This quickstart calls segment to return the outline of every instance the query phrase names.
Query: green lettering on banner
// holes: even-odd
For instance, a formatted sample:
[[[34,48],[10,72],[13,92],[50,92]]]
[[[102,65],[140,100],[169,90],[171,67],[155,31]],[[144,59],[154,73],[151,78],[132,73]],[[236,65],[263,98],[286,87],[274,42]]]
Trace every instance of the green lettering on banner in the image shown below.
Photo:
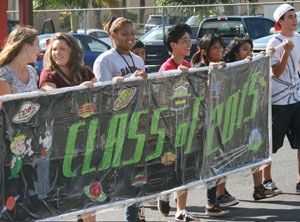
[[[213,109],[210,122],[211,122],[216,118],[217,118],[216,123],[210,127],[208,138],[208,142],[206,156],[208,156],[217,151],[219,148],[218,146],[213,149],[212,150],[213,140],[214,132],[216,127],[220,126],[222,119],[224,103],[221,103]]]
[[[123,165],[127,165],[132,164],[139,162],[142,156],[143,152],[144,144],[145,144],[146,136],[145,134],[138,134],[136,133],[139,121],[140,115],[149,113],[147,112],[149,111],[139,111],[141,112],[137,112],[133,113],[131,120],[130,125],[128,136],[128,139],[137,139],[136,150],[135,148],[134,158],[130,160],[124,161],[123,160]]]
[[[251,111],[250,115],[243,120],[246,121],[247,121],[254,118],[255,117],[257,104],[258,98],[258,90],[254,88],[255,86],[257,76],[259,75],[261,71],[257,71],[259,72],[255,72],[252,76],[251,80],[250,87],[248,95],[253,95],[253,100],[252,104]]]
[[[168,107],[163,107],[155,110],[153,114],[151,123],[150,132],[151,135],[155,135],[158,134],[158,136],[155,153],[151,156],[146,157],[145,160],[145,161],[149,161],[154,159],[160,157],[163,149],[165,134],[165,129],[158,129],[158,125],[160,118],[160,113],[164,111],[168,110]]]
[[[88,173],[95,171],[96,171],[96,167],[90,168],[90,164],[92,156],[94,149],[94,144],[96,136],[97,127],[98,123],[98,119],[95,119],[91,121],[90,122],[88,133],[87,143],[86,147],[86,151],[84,155],[84,158],[82,170],[82,175]]]
[[[75,145],[77,136],[78,128],[85,125],[87,123],[83,122],[79,122],[81,123],[76,123],[71,126],[69,132],[67,140],[66,151],[63,163],[63,175],[66,177],[72,177],[76,176],[76,173],[72,172],[71,165],[72,167],[72,160],[74,153]]]
[[[181,147],[185,144],[187,131],[188,125],[187,123],[182,123],[178,126],[177,131],[175,142],[175,148]]]
[[[224,122],[222,136],[222,144],[224,144],[229,141],[232,137],[234,133],[235,127],[235,123],[237,110],[237,106],[239,97],[239,92],[237,92],[233,94],[228,98],[226,105],[225,117]]]
[[[249,83],[247,82],[243,84],[243,89],[241,98],[239,107],[238,118],[237,122],[236,126],[237,125],[236,129],[239,129],[241,126],[244,110],[245,99],[246,99],[248,88]]]
[[[194,104],[192,121],[189,135],[188,140],[186,151],[183,153],[186,154],[190,153],[192,144],[197,122],[201,119],[198,116],[200,104],[204,97],[199,97],[195,100]]]
[[[123,113],[125,114],[120,114],[113,117],[110,123],[110,125],[106,141],[105,151],[103,156],[101,169],[99,167],[99,171],[108,169],[110,167],[111,163],[112,155],[114,144],[116,144],[115,147],[115,152],[113,160],[113,167],[117,167],[120,165],[120,161],[125,134],[126,125],[128,116],[128,113]],[[116,138],[116,136],[117,130],[118,128],[118,134]],[[119,123],[119,127],[117,127],[118,125],[118,121]]]

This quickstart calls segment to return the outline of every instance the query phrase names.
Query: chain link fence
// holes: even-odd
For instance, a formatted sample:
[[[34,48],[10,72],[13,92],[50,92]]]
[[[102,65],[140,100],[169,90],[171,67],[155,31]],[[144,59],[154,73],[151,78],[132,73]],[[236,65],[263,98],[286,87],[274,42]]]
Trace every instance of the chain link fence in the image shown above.
[[[167,26],[185,22],[192,26],[197,26],[203,18],[214,16],[243,15],[258,15],[273,19],[272,16],[275,9],[283,1],[279,1],[275,2],[250,3],[228,4],[200,5],[178,6],[173,6],[139,7],[122,8],[72,9],[50,10],[40,10],[34,11],[34,26],[41,34],[43,29],[44,21],[51,19],[54,25],[55,32],[67,32],[71,31],[76,32],[80,29],[84,32],[93,29],[104,29],[104,26],[109,20],[112,15],[125,17],[129,19],[134,23],[137,37],[139,37],[154,27],[159,26]],[[297,11],[300,10],[300,1],[295,1],[291,2],[286,2],[293,4]],[[7,15],[10,17],[16,17],[16,12],[12,12]]]

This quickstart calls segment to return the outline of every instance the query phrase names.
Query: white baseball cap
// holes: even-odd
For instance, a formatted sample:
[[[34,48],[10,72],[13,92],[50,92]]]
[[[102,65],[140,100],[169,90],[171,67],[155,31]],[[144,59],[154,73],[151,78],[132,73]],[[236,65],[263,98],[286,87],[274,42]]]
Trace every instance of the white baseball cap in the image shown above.
[[[295,10],[295,8],[289,4],[282,4],[277,8],[276,9],[273,14],[273,17],[276,23],[275,26],[275,30],[280,32],[281,28],[278,22],[281,17],[287,12],[291,10]]]

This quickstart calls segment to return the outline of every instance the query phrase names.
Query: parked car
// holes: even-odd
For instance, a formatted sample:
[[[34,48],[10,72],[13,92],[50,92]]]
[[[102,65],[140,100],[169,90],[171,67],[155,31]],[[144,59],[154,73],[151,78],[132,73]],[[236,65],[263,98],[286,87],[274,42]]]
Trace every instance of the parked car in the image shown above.
[[[109,45],[102,41],[92,36],[83,34],[71,33],[70,34],[74,36],[78,43],[84,54],[84,64],[88,66],[89,66],[92,70],[94,62],[99,55],[107,50],[111,48]],[[38,36],[39,40],[40,47],[42,51],[39,56],[38,59],[34,64],[34,66],[40,76],[40,74],[43,68],[43,59],[46,48],[47,43],[55,33],[50,33],[52,34],[48,34],[40,35]]]
[[[196,16],[192,16],[184,23],[187,24],[190,26],[197,26],[198,27],[200,23],[201,20],[198,15]]]
[[[159,28],[155,28],[148,32],[143,35],[140,39],[145,45],[146,47],[146,65],[155,66],[151,71],[157,71],[159,68],[170,56],[168,49],[164,46],[163,39],[163,28],[161,27],[157,27]],[[194,53],[197,51],[198,44],[198,40],[194,38],[194,39],[190,40],[192,41],[191,56],[185,58],[189,61]],[[196,36],[196,34],[198,29],[199,28],[196,27],[192,28],[192,36]],[[165,31],[166,31],[172,26],[165,26]]]
[[[260,38],[265,36],[270,35],[270,29],[276,24],[273,20],[266,18],[258,16],[222,16],[220,17],[215,17],[207,18],[202,20],[199,26],[198,34],[198,38],[202,37],[208,33],[216,33],[222,36],[225,48],[234,37],[243,36],[247,33],[252,40]]]
[[[145,25],[144,29],[145,33],[152,29],[163,25],[163,15],[150,15]],[[165,18],[164,25],[166,26],[179,24],[184,23],[187,19],[187,17],[186,16],[178,15],[174,14],[176,15],[166,15]]]
[[[266,37],[259,38],[253,41],[253,50],[254,54],[256,54],[264,50],[266,50],[266,47],[268,42],[273,36],[274,35],[270,35],[268,36],[264,36]],[[299,33],[300,33],[300,11],[296,12],[298,22],[297,27],[295,31]],[[278,31],[277,33],[279,33]]]
[[[79,29],[78,28],[77,33],[82,34],[86,34],[90,35],[101,40],[107,44],[111,46],[111,40],[107,31],[100,29],[88,29],[87,28],[86,33],[84,29]]]

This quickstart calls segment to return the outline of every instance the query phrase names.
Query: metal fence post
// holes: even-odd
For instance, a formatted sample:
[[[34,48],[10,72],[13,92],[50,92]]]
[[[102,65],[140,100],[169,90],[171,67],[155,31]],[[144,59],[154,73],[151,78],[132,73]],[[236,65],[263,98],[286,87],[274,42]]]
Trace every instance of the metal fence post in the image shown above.
[[[88,10],[84,9],[84,34],[87,34],[87,11]]]
[[[163,36],[165,32],[165,8],[166,7],[162,6],[162,24]]]
[[[250,14],[250,2],[248,1],[247,7],[248,17]]]

